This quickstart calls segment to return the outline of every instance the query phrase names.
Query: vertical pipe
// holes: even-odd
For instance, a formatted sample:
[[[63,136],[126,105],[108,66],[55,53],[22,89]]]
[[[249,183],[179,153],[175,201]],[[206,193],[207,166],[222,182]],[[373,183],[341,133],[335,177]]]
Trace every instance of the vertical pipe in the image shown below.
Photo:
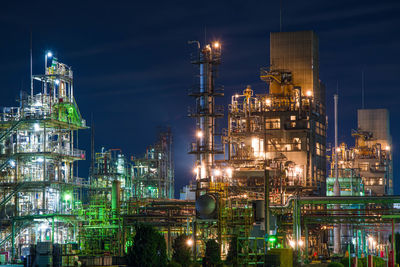
[[[265,197],[264,204],[264,210],[265,216],[264,214],[265,238],[263,239],[268,238],[269,234],[270,225],[269,224],[269,170],[265,169],[264,172],[264,199]],[[267,258],[268,244],[268,240],[265,240],[265,249],[264,266],[267,266]]]
[[[393,266],[396,266],[396,245],[395,228],[394,219],[392,219],[392,258]]]
[[[12,245],[11,252],[11,261],[14,261],[15,245],[15,222],[16,221],[12,220],[12,231],[11,236],[12,240],[11,241]]]
[[[306,223],[304,227],[305,231],[305,244],[304,242],[305,250],[305,259],[308,264],[309,257],[308,246],[309,241],[308,230],[307,224]]]
[[[340,196],[340,187],[338,177],[338,154],[337,150],[338,146],[338,112],[337,108],[338,104],[338,96],[336,93],[334,96],[334,116],[335,130],[334,128],[335,134],[335,146],[334,150],[335,160],[334,158],[335,163],[334,166],[335,176],[334,189],[333,187],[334,192],[334,196]],[[334,226],[334,253],[339,255],[341,246],[340,241],[340,225],[338,224]],[[336,210],[340,208],[340,205],[335,205]]]
[[[112,213],[113,219],[117,218],[118,213],[119,215],[119,210],[120,192],[120,185],[118,180],[114,180],[112,183]]]
[[[32,53],[33,55],[32,48],[32,30],[30,33],[30,78],[31,86],[30,84],[31,88],[31,97],[33,97],[33,78],[32,74],[33,62],[33,58]]]

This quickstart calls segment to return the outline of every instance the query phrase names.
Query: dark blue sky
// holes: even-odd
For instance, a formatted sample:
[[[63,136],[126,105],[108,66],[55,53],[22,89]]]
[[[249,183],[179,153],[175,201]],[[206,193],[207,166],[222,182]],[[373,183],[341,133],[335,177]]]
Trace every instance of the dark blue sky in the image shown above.
[[[75,1],[11,1],[2,4],[0,11],[0,106],[13,106],[20,90],[29,90],[29,31],[33,32],[34,74],[43,70],[44,51],[51,50],[63,62],[73,67],[75,74],[75,96],[82,114],[89,123],[92,112],[96,123],[96,147],[120,148],[128,155],[141,155],[147,146],[155,141],[156,127],[171,125],[175,142],[176,190],[193,179],[191,171],[194,160],[185,153],[194,133],[194,122],[187,117],[187,107],[194,101],[186,95],[187,89],[193,85],[194,68],[189,63],[190,48],[187,44],[188,40],[204,40],[205,28],[208,41],[219,40],[223,43],[223,62],[221,66],[219,83],[225,86],[226,96],[222,102],[227,103],[231,94],[242,91],[248,83],[257,92],[264,92],[266,87],[259,79],[259,68],[268,64],[269,42],[269,31],[279,31],[279,1]],[[361,71],[365,70],[365,102],[367,108],[388,108],[391,113],[391,132],[394,140],[395,192],[400,193],[398,177],[400,125],[397,118],[400,114],[398,77],[400,72],[400,1],[309,0],[305,1],[283,0],[283,31],[316,30],[320,40],[320,78],[327,86],[327,102],[329,125],[333,125],[332,111],[333,94],[339,81],[340,128],[339,133],[340,140],[352,141],[351,129],[356,127],[356,109],[361,107]],[[90,152],[90,129],[80,134],[79,141],[82,148]],[[85,176],[88,172],[89,160],[79,164],[79,176]],[[329,127],[328,142],[332,141],[333,127]]]

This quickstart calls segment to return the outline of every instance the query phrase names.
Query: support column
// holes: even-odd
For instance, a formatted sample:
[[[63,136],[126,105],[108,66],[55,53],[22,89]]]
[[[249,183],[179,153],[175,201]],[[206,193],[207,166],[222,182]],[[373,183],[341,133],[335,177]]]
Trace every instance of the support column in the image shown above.
[[[11,255],[11,261],[14,262],[15,252],[15,222],[16,221],[12,220],[12,234],[11,238],[12,236],[11,244],[12,242]]]
[[[265,246],[264,265],[265,266],[267,266],[267,260],[268,244],[268,240],[270,227],[269,208],[269,170],[265,169],[264,172],[264,211],[265,215],[264,218],[265,234],[264,238]]]

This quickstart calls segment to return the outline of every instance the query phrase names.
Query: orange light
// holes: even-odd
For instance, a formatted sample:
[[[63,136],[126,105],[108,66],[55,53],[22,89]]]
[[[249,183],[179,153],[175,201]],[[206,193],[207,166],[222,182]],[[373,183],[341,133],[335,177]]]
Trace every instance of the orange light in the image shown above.
[[[214,42],[213,46],[215,47],[213,48],[219,48],[220,47],[220,43],[218,42]]]

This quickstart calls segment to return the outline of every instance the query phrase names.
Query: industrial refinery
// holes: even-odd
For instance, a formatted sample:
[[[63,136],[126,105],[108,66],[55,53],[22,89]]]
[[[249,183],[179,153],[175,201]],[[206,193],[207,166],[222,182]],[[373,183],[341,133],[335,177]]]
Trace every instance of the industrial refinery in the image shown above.
[[[144,263],[132,264],[128,257],[134,246],[147,246],[136,241],[138,225],[148,225],[163,237],[168,265],[176,258],[176,240],[184,234],[192,266],[218,266],[207,262],[209,240],[216,241],[219,263],[228,266],[325,266],[329,263],[345,261],[352,266],[394,266],[397,261],[395,233],[400,215],[400,196],[394,195],[393,180],[392,138],[390,131],[389,110],[381,108],[359,108],[354,129],[347,129],[355,144],[338,138],[340,95],[327,96],[326,87],[320,79],[319,40],[315,31],[275,32],[270,34],[270,62],[260,69],[254,68],[264,85],[264,90],[254,90],[251,84],[243,88],[233,88],[237,93],[227,95],[224,87],[218,84],[219,68],[223,68],[224,41],[205,43],[191,40],[188,45],[193,52],[187,64],[192,64],[196,84],[187,91],[191,102],[187,115],[192,121],[192,140],[185,155],[193,162],[187,168],[193,175],[184,178],[187,184],[180,192],[180,199],[175,199],[175,177],[173,131],[167,126],[159,129],[156,140],[140,155],[127,155],[124,148],[111,148],[105,143],[99,152],[94,149],[95,138],[92,133],[92,150],[89,159],[79,145],[79,133],[91,129],[78,107],[80,88],[74,88],[74,70],[50,52],[43,54],[44,74],[31,75],[30,91],[20,93],[17,107],[3,107],[0,120],[0,264],[19,266],[151,266]],[[89,177],[78,177],[78,161],[90,161]],[[334,119],[327,116],[327,101],[334,103]],[[327,143],[328,125],[330,132],[335,132],[335,144]],[[359,260],[369,265],[357,265]]]

